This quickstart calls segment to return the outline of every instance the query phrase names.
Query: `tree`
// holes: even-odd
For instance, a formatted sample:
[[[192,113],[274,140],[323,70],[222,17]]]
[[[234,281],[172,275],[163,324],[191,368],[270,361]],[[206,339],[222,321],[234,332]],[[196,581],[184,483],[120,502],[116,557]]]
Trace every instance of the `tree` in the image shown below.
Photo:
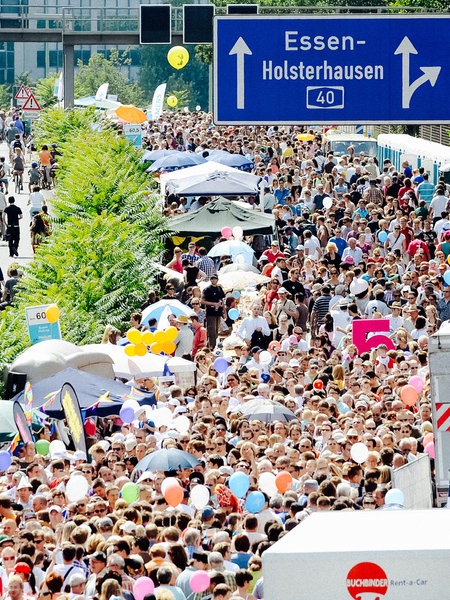
[[[39,140],[55,140],[62,151],[56,196],[52,205],[54,216],[51,236],[42,243],[20,282],[14,305],[0,314],[0,363],[10,362],[30,344],[25,319],[25,308],[32,305],[56,303],[61,311],[60,321],[63,338],[77,344],[99,342],[105,324],[110,323],[124,330],[129,322],[129,314],[140,306],[152,282],[154,274],[153,261],[160,253],[165,233],[165,222],[157,206],[156,199],[149,193],[147,176],[139,154],[113,129],[107,128],[102,131],[92,131],[93,120],[86,126],[93,112],[80,110],[64,112],[47,110],[37,132]]]
[[[142,89],[137,82],[131,82],[121,73],[120,67],[129,63],[128,51],[121,53],[116,49],[113,48],[110,52],[109,59],[101,54],[96,54],[92,56],[87,64],[83,64],[81,60],[78,63],[78,72],[75,78],[75,93],[77,97],[91,96],[95,94],[100,85],[107,82],[109,83],[109,93],[117,96],[119,101],[125,104],[134,104],[138,106],[142,104],[143,100],[143,93]]]
[[[53,74],[42,79],[38,80],[36,87],[36,95],[37,99],[42,107],[52,107],[58,100],[54,92],[56,83],[59,78],[59,74]]]
[[[189,105],[191,109],[197,105],[208,108],[209,71],[208,66],[198,60],[195,53],[195,46],[189,45],[183,46],[189,51],[190,57],[189,63],[181,70],[177,71],[167,62],[167,54],[171,45],[146,45],[141,48],[141,68],[139,74],[139,79],[142,87],[151,100],[154,91],[159,84],[167,82],[167,96],[173,90],[179,92],[185,90],[189,95]]]
[[[0,86],[0,108],[4,109],[9,108],[10,103],[11,101],[12,93],[11,88],[9,85],[3,84],[1,85]]]

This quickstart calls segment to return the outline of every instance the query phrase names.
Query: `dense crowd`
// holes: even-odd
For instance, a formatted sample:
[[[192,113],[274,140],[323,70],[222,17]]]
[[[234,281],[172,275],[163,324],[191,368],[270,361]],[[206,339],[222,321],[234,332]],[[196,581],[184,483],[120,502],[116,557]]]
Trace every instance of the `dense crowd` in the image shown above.
[[[450,287],[446,286],[450,248],[447,187],[428,183],[426,174],[407,165],[378,164],[375,157],[355,156],[351,145],[345,157],[324,156],[321,133],[286,127],[215,128],[207,114],[165,115],[145,132],[148,150],[172,148],[203,153],[216,148],[248,156],[263,180],[259,197],[241,199],[255,209],[274,214],[274,234],[243,239],[254,251],[256,284],[232,289],[221,286],[221,270],[233,261],[228,255],[212,261],[202,240],[187,239],[174,248],[166,283],[150,292],[141,314],[133,314],[132,326],[141,331],[156,331],[159,322],[145,319],[145,312],[156,300],[178,299],[190,309],[184,314],[170,314],[167,325],[177,328],[174,355],[194,361],[197,370],[191,385],[182,387],[169,380],[135,376],[132,384],[140,404],[129,424],[116,418],[88,420],[88,456],[54,444],[46,424],[36,432],[36,442],[18,446],[1,480],[0,580],[4,598],[108,598],[173,600],[264,598],[263,553],[313,511],[385,510],[394,470],[427,455],[433,458],[433,434],[427,340],[450,316]],[[193,466],[160,470],[144,468],[146,460],[161,449],[176,449],[189,453]],[[169,217],[192,209],[188,199],[169,197],[165,211]],[[120,333],[109,327],[103,342],[117,344]],[[370,334],[382,331],[383,341],[371,345]],[[193,210],[208,202],[207,198],[195,199]],[[354,334],[366,322],[371,322],[365,334]]]

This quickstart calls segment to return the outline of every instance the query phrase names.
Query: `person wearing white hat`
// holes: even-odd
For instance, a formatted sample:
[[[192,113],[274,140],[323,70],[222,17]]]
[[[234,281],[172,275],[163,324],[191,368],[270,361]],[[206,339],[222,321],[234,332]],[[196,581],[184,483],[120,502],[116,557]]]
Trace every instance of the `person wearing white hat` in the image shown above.
[[[32,488],[31,484],[26,476],[23,476],[17,486],[17,501],[22,505],[24,510],[27,509],[32,509]]]

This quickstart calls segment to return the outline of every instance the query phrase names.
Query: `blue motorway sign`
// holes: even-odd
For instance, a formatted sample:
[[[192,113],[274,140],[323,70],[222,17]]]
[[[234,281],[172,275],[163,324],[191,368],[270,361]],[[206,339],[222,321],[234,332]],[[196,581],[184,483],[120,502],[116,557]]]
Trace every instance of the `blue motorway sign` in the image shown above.
[[[215,17],[214,28],[214,121],[218,124],[276,124],[313,123],[317,124],[370,123],[450,123],[450,104],[448,97],[450,86],[450,16],[436,15],[403,16],[393,15],[364,17],[359,15],[298,17],[240,16]]]

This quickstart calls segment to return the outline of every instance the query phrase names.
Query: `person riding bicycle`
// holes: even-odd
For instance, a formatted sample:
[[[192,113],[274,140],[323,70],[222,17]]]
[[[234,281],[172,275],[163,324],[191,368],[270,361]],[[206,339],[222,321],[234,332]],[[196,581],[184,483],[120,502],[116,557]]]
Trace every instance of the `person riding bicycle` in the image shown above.
[[[12,163],[14,176],[20,176],[21,179],[19,183],[19,189],[23,189],[23,174],[25,167],[24,162],[24,158],[22,152],[20,148],[15,148],[14,153],[15,151],[14,157]]]
[[[31,165],[31,169],[28,171],[29,179],[29,190],[31,194],[33,187],[37,185],[38,185],[40,180],[40,173],[37,162],[33,162]]]
[[[20,149],[22,153],[23,157],[25,154],[25,145],[21,139],[20,134],[16,134],[15,138],[10,144],[10,155],[11,161],[13,160],[15,152],[16,149]]]
[[[48,187],[49,189],[51,185],[51,177],[50,173],[51,167],[51,154],[48,149],[48,145],[43,145],[40,153],[39,154],[39,158],[42,176],[42,187],[44,188]]]

